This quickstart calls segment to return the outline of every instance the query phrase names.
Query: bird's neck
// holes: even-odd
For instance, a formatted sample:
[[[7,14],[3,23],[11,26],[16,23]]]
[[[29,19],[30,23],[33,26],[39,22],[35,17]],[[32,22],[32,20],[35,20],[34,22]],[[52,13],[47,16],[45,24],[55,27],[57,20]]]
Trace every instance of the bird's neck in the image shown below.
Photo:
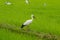
[[[31,19],[33,20],[33,16]]]

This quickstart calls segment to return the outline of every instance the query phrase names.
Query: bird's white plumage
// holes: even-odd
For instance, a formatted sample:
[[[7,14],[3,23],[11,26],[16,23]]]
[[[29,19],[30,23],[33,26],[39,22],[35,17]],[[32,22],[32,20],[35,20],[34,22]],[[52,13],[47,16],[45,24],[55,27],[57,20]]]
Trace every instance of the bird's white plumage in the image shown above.
[[[25,0],[26,4],[29,4],[29,1],[27,0]]]
[[[25,21],[23,25],[28,25],[32,23],[32,20],[27,20],[26,23]]]
[[[6,5],[11,5],[13,3],[9,2],[5,2]]]

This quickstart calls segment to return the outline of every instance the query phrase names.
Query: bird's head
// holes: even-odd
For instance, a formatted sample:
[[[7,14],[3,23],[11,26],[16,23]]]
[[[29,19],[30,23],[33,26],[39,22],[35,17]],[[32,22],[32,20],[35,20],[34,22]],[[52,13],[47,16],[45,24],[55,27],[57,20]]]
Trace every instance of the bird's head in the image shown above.
[[[32,13],[31,18],[35,18],[35,17]]]

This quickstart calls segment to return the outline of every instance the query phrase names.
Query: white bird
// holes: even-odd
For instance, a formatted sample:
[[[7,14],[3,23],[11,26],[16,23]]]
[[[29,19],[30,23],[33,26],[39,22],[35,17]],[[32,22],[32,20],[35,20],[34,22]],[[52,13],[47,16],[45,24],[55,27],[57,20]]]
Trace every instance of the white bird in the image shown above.
[[[5,2],[6,5],[11,5],[13,3],[9,2]]]
[[[48,6],[46,5],[48,4],[44,3],[44,7]]]
[[[29,1],[27,0],[25,0],[26,4],[29,4]]]
[[[28,20],[22,24],[21,28],[24,28],[22,27],[27,26],[32,23],[33,19],[35,18],[34,15],[31,15],[31,19],[29,20]]]

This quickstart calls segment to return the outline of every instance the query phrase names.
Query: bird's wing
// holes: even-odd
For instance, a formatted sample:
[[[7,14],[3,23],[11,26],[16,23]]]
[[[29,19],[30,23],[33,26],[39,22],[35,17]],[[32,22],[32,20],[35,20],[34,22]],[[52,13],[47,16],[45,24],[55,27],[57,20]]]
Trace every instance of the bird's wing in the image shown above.
[[[28,25],[33,21],[31,20],[27,20],[26,23],[25,21],[23,25]]]

